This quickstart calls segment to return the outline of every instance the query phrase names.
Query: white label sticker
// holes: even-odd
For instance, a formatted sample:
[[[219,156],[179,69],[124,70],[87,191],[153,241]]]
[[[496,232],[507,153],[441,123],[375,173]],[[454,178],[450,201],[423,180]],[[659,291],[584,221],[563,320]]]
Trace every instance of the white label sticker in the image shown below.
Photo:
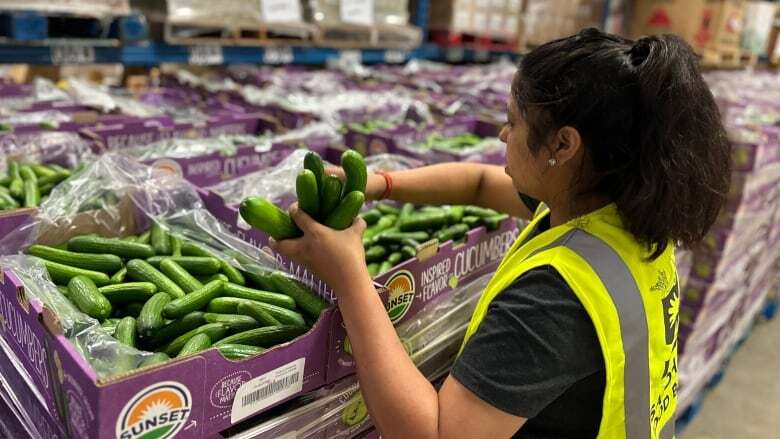
[[[264,21],[269,22],[298,22],[302,21],[302,16],[300,2],[298,1],[282,0],[260,0],[261,12]]]
[[[351,64],[362,64],[362,52],[359,50],[341,50],[339,56],[342,62],[348,65]]]
[[[221,46],[211,45],[209,46],[193,46],[189,47],[189,63],[195,65],[213,65],[222,64],[224,60]]]
[[[231,423],[236,423],[302,390],[305,358],[301,358],[244,383],[237,391],[231,410]]]
[[[340,5],[340,14],[342,22],[364,25],[372,25],[374,22],[374,0],[341,0]]]
[[[50,56],[52,64],[56,65],[67,64],[78,64],[95,63],[95,52],[94,47],[90,46],[66,45],[68,46],[52,46],[50,49]]]
[[[264,50],[263,60],[265,64],[289,64],[293,62],[294,58],[294,53],[292,48],[288,47],[269,47]]]
[[[386,63],[393,64],[403,63],[407,56],[407,52],[399,50],[387,50],[384,54],[384,60]]]

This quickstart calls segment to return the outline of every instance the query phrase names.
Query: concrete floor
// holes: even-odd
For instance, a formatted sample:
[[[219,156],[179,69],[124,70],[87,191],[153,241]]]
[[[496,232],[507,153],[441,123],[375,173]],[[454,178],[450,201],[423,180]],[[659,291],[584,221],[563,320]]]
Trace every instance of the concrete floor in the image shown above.
[[[771,321],[759,323],[754,328],[753,332],[733,358],[725,373],[721,383],[706,396],[700,412],[684,430],[678,435],[678,439],[769,439],[780,438],[780,314]]]

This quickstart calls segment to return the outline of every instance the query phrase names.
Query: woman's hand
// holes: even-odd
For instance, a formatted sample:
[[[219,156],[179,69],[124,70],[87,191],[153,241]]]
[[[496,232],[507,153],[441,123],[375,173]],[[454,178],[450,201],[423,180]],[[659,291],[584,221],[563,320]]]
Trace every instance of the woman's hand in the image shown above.
[[[330,286],[336,292],[348,292],[352,290],[351,286],[357,284],[356,280],[362,276],[369,277],[368,271],[366,267],[362,238],[366,225],[362,218],[358,217],[349,228],[339,231],[330,228],[317,222],[298,207],[297,203],[290,206],[290,216],[302,231],[304,235],[300,238],[280,241],[271,241],[271,247],[286,256],[306,266],[316,275]]]
[[[367,184],[365,193],[366,201],[371,201],[378,200],[384,193],[386,189],[386,181],[381,175],[369,173],[367,177]],[[333,166],[325,168],[326,175],[335,175],[344,181],[345,177],[344,170],[340,167]]]

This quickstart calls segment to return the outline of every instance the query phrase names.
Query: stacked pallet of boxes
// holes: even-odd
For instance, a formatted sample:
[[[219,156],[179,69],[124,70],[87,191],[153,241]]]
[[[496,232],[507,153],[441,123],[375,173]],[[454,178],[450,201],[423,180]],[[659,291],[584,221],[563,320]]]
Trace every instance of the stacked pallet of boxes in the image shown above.
[[[525,10],[526,39],[529,46],[537,46],[554,39],[561,38],[575,33],[586,27],[602,27],[604,15],[604,10],[608,2],[601,0],[554,0],[550,1],[540,0],[527,0]]]
[[[780,109],[777,105],[780,86],[776,75],[722,72],[709,75],[708,79],[722,109],[732,146],[734,171],[727,203],[714,226],[704,241],[693,249],[688,280],[681,290],[680,319],[680,409],[685,409],[720,368],[724,359],[741,337],[745,336],[755,316],[761,308],[767,295],[773,295],[778,287],[777,266],[780,255],[780,132],[776,125],[780,118]]]
[[[500,0],[496,1],[482,0],[434,0],[431,4],[430,22],[431,36],[432,40],[441,44],[459,45],[463,43],[475,43],[485,46],[492,42],[501,43],[518,49],[523,47],[523,31],[522,0]]]
[[[350,48],[373,47],[402,48],[407,49],[417,46],[421,41],[421,32],[419,28],[410,25],[410,15],[407,1],[378,0],[370,2],[357,0],[306,0],[305,5],[306,17],[318,27],[315,39],[318,45],[333,47]]]

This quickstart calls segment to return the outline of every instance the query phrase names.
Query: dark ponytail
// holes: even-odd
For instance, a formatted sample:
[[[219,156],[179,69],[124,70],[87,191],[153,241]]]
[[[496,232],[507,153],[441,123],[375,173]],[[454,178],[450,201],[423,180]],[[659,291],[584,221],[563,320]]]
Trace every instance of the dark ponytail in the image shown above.
[[[529,53],[522,61],[512,86],[513,96],[529,125],[529,146],[535,153],[549,142],[550,136],[563,126],[571,126],[580,131],[593,172],[583,184],[583,190],[600,192],[615,202],[630,231],[648,246],[653,259],[662,253],[670,240],[688,247],[702,239],[715,220],[729,188],[730,176],[730,146],[715,102],[699,71],[698,60],[689,46],[678,37],[670,35],[645,37],[635,42],[588,28],[574,36],[550,42]]]

